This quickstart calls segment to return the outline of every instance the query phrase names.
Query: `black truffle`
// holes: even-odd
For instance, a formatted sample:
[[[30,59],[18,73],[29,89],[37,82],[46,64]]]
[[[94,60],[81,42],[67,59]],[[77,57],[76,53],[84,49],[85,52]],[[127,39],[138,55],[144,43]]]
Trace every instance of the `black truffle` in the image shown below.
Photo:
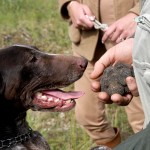
[[[101,91],[107,92],[110,96],[113,94],[117,93],[121,95],[124,95],[130,92],[127,86],[126,81],[125,81],[128,76],[130,76],[134,77],[133,67],[130,65],[122,63],[118,62],[120,63],[116,63],[114,66],[110,66],[105,69],[102,76],[101,75],[100,81],[101,87]]]

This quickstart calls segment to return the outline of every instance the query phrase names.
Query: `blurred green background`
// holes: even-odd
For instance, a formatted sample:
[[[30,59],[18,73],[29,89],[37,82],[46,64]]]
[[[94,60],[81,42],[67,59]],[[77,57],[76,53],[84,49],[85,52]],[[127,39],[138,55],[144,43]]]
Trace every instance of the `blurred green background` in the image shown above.
[[[71,44],[68,37],[67,27],[68,23],[61,19],[58,8],[58,1],[54,0],[0,0],[0,47],[2,48],[14,44],[24,44],[37,46],[40,49],[51,53],[72,54],[71,48]],[[82,129],[76,122],[74,114],[74,110],[63,113],[36,112],[28,111],[28,120],[31,126],[34,130],[38,130],[46,138],[50,145],[52,150],[88,150],[94,145],[87,134]],[[111,122],[113,126],[120,128],[121,134],[123,140],[133,133],[128,123],[126,115],[123,107],[117,107],[114,105],[107,105],[106,108],[106,113],[108,114],[108,118]],[[72,90],[73,85],[67,88]]]

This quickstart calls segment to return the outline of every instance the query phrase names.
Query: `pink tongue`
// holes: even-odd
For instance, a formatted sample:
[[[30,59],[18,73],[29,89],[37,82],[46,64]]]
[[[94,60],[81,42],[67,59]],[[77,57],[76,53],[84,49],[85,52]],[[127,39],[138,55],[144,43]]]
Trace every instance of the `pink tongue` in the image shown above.
[[[44,91],[43,93],[47,95],[53,96],[64,100],[72,99],[76,99],[79,98],[84,95],[84,92],[78,91],[72,91],[66,92],[59,90],[53,90],[51,91]]]

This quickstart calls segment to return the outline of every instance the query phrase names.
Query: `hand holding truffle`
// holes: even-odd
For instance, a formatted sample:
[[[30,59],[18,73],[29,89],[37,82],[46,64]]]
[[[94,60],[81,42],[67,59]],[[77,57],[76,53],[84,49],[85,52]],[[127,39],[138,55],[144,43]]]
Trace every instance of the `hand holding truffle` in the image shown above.
[[[94,92],[98,92],[98,98],[102,101],[107,104],[115,103],[118,105],[124,106],[129,104],[132,99],[133,96],[138,96],[138,91],[136,81],[134,77],[133,69],[131,63],[132,65],[132,55],[133,39],[128,39],[118,44],[110,49],[95,63],[94,70],[91,74],[91,79],[93,79],[92,85],[92,89]]]
[[[100,79],[101,89],[102,92],[107,92],[109,95],[110,96],[116,93],[117,94],[119,94],[123,96],[129,93],[130,93],[130,91],[128,87],[126,82],[126,78],[129,76],[134,77],[133,67],[130,65],[123,63],[119,63],[119,62],[114,65],[115,66],[111,66],[107,67],[104,71],[103,74]]]
[[[116,94],[123,96],[125,96],[131,93],[128,87],[126,80],[127,77],[134,77],[133,67],[130,65],[123,63],[117,63],[113,66],[110,66],[105,69],[100,79],[100,84],[101,86],[100,91],[102,92],[106,92],[109,96],[109,97],[113,96],[112,97]],[[127,101],[113,101],[119,105],[124,106],[129,104],[130,100],[125,100]],[[112,101],[108,101],[108,103],[114,102]]]

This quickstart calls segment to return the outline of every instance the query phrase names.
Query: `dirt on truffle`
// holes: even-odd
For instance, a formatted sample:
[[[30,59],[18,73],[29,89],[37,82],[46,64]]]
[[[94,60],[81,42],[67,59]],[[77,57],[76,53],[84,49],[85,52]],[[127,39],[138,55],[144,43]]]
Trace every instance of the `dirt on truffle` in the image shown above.
[[[121,95],[124,95],[130,92],[127,86],[126,81],[125,81],[128,76],[130,76],[134,77],[133,67],[130,65],[118,62],[114,66],[110,66],[105,69],[102,76],[101,77],[100,81],[101,87],[101,91],[107,92],[110,96],[113,94],[117,93]]]

